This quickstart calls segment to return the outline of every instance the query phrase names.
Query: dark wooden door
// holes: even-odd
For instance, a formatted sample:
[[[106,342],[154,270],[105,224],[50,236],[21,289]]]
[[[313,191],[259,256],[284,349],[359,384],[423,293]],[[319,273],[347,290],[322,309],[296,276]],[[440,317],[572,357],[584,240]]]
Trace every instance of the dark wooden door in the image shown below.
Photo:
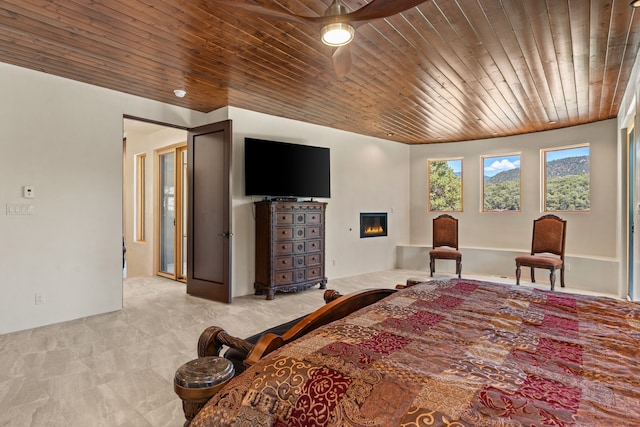
[[[231,303],[231,246],[232,242],[231,229],[230,173],[231,159],[231,121],[226,121],[188,130],[188,161],[187,170],[188,188],[187,293],[196,296],[221,302]]]

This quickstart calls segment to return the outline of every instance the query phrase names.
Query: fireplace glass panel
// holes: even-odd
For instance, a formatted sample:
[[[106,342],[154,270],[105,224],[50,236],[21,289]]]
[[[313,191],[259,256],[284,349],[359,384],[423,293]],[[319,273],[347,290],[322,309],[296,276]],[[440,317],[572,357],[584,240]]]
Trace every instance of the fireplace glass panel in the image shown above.
[[[360,238],[374,237],[387,236],[387,213],[360,213]]]

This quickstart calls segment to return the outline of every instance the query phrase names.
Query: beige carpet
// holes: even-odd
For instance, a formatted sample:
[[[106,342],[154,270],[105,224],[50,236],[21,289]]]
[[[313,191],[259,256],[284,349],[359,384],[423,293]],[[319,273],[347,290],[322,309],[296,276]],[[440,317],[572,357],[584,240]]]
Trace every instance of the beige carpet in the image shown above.
[[[322,292],[317,286],[299,293],[277,293],[274,300],[266,301],[263,296],[247,296],[234,298],[232,305],[216,303],[186,295],[184,284],[157,277],[129,278],[124,283],[124,310],[0,336],[0,426],[116,427],[181,426],[184,421],[180,401],[173,391],[173,375],[178,366],[196,357],[196,346],[199,335],[208,325],[222,326],[231,334],[244,337],[306,314],[323,305]],[[344,294],[369,287],[392,287],[412,276],[427,277],[424,272],[395,270],[330,281],[328,287]]]

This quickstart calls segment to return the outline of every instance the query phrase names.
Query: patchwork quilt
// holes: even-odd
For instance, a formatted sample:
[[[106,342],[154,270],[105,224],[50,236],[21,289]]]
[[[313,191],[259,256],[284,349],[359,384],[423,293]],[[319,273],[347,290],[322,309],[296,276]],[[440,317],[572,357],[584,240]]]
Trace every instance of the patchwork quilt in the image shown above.
[[[637,303],[541,290],[528,287],[459,279],[432,281],[402,290],[345,318],[322,327],[272,353],[234,379],[205,406],[192,423],[191,427],[214,426],[496,426],[640,426],[640,307]]]

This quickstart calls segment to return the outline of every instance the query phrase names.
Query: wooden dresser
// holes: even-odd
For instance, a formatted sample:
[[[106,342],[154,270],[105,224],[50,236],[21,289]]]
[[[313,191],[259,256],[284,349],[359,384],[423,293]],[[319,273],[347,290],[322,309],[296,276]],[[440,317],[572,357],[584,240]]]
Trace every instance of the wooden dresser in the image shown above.
[[[266,299],[272,300],[276,291],[293,292],[306,289],[320,283],[320,289],[325,289],[327,281],[325,274],[325,217],[326,203],[316,202],[267,201],[255,202],[256,211],[255,276],[255,295],[267,294]]]

